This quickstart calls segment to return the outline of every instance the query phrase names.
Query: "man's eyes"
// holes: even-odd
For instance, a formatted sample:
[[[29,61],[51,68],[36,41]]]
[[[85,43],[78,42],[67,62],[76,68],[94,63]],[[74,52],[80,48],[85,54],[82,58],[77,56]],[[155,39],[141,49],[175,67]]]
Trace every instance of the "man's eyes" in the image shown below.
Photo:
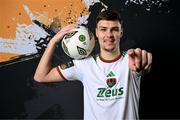
[[[113,28],[112,31],[119,31],[119,28]]]
[[[106,29],[100,29],[100,31],[106,31]]]
[[[119,31],[119,28],[113,28],[109,31]],[[103,29],[105,28],[101,29],[99,30],[101,31],[107,31],[107,29]]]

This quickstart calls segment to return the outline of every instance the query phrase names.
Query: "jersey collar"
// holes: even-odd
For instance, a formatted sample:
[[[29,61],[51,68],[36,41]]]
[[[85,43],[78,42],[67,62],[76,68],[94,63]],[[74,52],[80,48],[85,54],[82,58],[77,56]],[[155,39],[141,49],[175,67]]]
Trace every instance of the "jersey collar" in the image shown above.
[[[100,60],[103,62],[107,63],[111,63],[116,61],[120,59],[121,57],[121,55],[120,55],[114,59],[112,60],[107,60],[101,57],[103,56],[99,55]]]

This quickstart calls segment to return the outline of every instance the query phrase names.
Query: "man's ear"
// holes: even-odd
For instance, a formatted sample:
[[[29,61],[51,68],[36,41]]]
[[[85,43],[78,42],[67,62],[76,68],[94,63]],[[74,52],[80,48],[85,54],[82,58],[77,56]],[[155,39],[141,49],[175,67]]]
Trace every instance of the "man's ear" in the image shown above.
[[[96,26],[95,32],[96,38],[98,36],[97,32],[97,28]]]
[[[123,35],[123,27],[121,30],[121,38]]]

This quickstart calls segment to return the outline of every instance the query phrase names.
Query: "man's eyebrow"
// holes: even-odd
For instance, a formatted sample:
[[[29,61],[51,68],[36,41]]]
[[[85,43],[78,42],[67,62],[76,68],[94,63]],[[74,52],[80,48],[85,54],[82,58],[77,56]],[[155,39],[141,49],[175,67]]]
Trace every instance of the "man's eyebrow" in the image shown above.
[[[104,26],[103,26],[99,26],[99,28],[108,28]]]
[[[119,29],[119,26],[113,26],[115,27],[111,27],[110,29]],[[103,26],[99,26],[99,28],[107,28],[109,27]]]

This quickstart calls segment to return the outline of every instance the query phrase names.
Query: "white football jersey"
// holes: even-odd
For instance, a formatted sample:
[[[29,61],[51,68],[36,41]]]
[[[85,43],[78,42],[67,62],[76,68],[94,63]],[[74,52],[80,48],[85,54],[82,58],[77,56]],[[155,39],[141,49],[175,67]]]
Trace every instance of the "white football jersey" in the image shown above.
[[[84,120],[109,120],[132,119],[139,119],[138,113],[138,109],[140,93],[140,82],[141,76],[134,72],[129,69],[128,62],[129,62],[127,53],[112,61],[108,61],[102,60],[99,56],[95,57],[89,57],[85,59],[79,60],[74,60],[65,64],[60,64],[57,68],[60,74],[64,79],[71,80],[79,80],[83,83],[84,89]]]

